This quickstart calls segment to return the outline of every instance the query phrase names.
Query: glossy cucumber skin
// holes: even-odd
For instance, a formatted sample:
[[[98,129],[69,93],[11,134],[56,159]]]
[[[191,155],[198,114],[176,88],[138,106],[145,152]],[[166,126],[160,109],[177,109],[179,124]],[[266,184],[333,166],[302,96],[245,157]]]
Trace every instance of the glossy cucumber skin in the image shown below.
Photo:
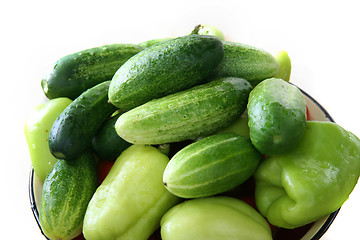
[[[108,102],[107,94],[110,81],[106,81],[97,85],[94,87],[89,89],[83,93],[70,104],[60,115],[55,121],[50,131],[49,138],[49,147],[52,154],[57,158],[70,160],[79,156],[90,147],[91,141],[93,137],[102,124],[116,109],[115,107]]]
[[[207,197],[230,190],[244,182],[254,173],[263,155],[257,151],[252,144],[249,138],[231,133],[223,133],[209,136],[187,146],[175,154],[171,159],[164,172],[163,181],[168,191],[177,196],[184,198],[192,198]]]
[[[49,101],[43,104],[38,105],[32,109],[32,111],[27,115],[24,128],[24,131],[29,150],[32,165],[34,169],[35,175],[43,182],[52,169],[57,160],[51,153],[49,149],[49,132],[53,124],[56,119],[62,112],[72,101],[68,98],[56,98]]]
[[[114,74],[118,69],[122,65],[131,57],[144,49],[145,48],[132,44],[110,44],[99,47],[89,49],[67,55],[61,58],[56,62],[48,75],[42,80],[41,85],[46,96],[50,99],[58,97],[67,97],[73,100],[86,90],[102,82],[111,80]]]
[[[163,154],[157,149],[151,146],[137,145],[133,145],[124,151],[115,162],[109,173],[94,194],[88,206],[84,219],[84,226],[83,230],[84,236],[87,240],[120,239],[126,239],[147,240],[150,236],[160,225],[161,218],[166,211],[179,202],[178,198],[168,192],[165,188],[162,182],[162,178],[163,172],[169,160],[167,156]]]
[[[221,60],[223,56],[223,44],[218,38],[211,36],[203,36],[195,34],[177,38],[158,43],[148,48],[130,59],[118,69],[111,81],[109,92],[109,99],[112,104],[123,110],[128,110],[154,99],[189,88],[204,82],[206,77],[212,72]]]
[[[46,178],[42,189],[41,198],[39,209],[39,218],[42,230],[48,238],[53,239],[70,240],[81,234],[84,216],[89,202],[97,187],[96,161],[90,153],[86,152],[74,161],[58,160],[50,173]]]
[[[279,64],[277,60],[269,53],[264,50],[251,46],[246,44],[226,41],[223,41],[224,51],[224,58],[219,64],[214,74],[215,77],[228,77],[226,76],[244,78],[250,82],[253,87],[263,80],[269,78],[274,77],[278,73],[279,69]]]
[[[121,115],[115,125],[115,129],[120,136],[127,141],[136,144],[161,144],[182,141],[208,135],[224,127],[229,125],[239,117],[245,111],[249,93],[253,87],[245,80],[238,78],[222,78],[211,82],[194,87],[190,89],[150,101]]]
[[[117,134],[115,128],[115,124],[117,120],[121,115],[119,114],[107,119],[97,132],[93,138],[91,144],[92,144],[92,148],[99,158],[105,160],[111,161],[115,161],[124,150],[131,146],[131,143],[128,143]]]
[[[248,109],[248,113],[250,134],[250,138],[254,146],[262,153],[268,155],[278,155],[290,151],[301,139],[305,131],[306,125],[306,102],[300,90],[295,86],[282,79],[275,78],[271,78],[265,80],[255,87],[249,96]]]

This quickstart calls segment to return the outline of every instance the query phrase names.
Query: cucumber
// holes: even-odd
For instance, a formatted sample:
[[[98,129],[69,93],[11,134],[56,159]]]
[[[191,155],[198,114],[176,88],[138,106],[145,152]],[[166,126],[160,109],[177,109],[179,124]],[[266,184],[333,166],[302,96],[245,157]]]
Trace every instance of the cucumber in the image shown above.
[[[213,133],[224,127],[229,125],[239,117],[245,111],[249,93],[253,87],[245,80],[238,78],[222,78],[217,80],[157,99],[148,102],[121,115],[115,124],[115,128],[117,132],[122,138],[131,143],[138,144],[158,144],[178,142],[203,136]]]
[[[93,138],[91,144],[92,142],[92,148],[97,155],[101,159],[110,161],[114,161],[118,158],[122,151],[128,148],[131,144],[122,139],[116,132],[115,128],[115,124],[117,120],[121,114],[117,114],[106,121],[97,132]]]
[[[213,78],[225,77],[229,76],[234,77],[244,78],[250,82],[252,86],[256,86],[260,82],[265,79],[273,77],[278,73],[279,69],[279,64],[277,60],[269,53],[262,49],[257,48],[246,44],[226,41],[223,41],[224,51],[224,55],[223,59],[219,64],[214,74]]]
[[[109,92],[109,99],[112,104],[123,110],[128,110],[145,103],[150,100],[157,98],[195,86],[203,82],[208,75],[213,71],[223,57],[223,47],[222,43],[217,37],[211,36],[198,35],[194,34],[169,40],[153,45],[130,59],[118,69],[111,81]]]
[[[49,147],[51,152],[56,158],[63,159],[73,159],[81,155],[91,144],[92,139],[105,120],[117,109],[108,102],[108,90],[110,81],[106,81],[95,86],[89,89],[83,93],[70,104],[60,115],[53,124],[49,134]]]
[[[46,178],[43,185],[39,209],[39,219],[41,227],[44,233],[48,238],[53,239],[70,240],[81,234],[84,216],[89,202],[97,187],[96,161],[90,153],[86,152],[74,161],[58,160],[50,173]]]
[[[153,45],[157,44],[157,43],[172,39],[173,38],[161,38],[159,39],[153,39],[138,43],[137,45],[145,48],[151,47]]]
[[[51,99],[59,97],[67,97],[73,100],[86,90],[102,82],[111,80],[114,74],[118,69],[122,65],[131,57],[144,49],[145,48],[132,44],[111,44],[85,50],[75,53],[67,55],[61,58],[56,62],[48,75],[42,80],[41,84],[43,91],[48,98]]]
[[[239,185],[247,180],[255,171],[262,157],[262,156],[253,146],[249,138],[231,133],[223,133],[209,136],[187,146],[174,155],[171,159],[164,172],[163,179],[164,184],[169,192],[179,197],[186,198],[192,198],[207,197],[227,191]]]
[[[250,134],[250,138],[254,146],[262,153],[268,155],[275,155],[282,154],[291,150],[301,139],[304,134],[306,126],[306,102],[300,90],[295,86],[282,79],[275,78],[271,78],[263,81],[252,90],[249,96],[248,109],[248,113]]]

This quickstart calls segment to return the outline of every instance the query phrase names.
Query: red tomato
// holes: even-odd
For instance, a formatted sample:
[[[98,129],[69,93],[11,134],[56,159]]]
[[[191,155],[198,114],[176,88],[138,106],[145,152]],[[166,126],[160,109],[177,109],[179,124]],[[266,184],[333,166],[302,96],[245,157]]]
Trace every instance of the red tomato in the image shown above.
[[[100,160],[98,167],[98,184],[100,185],[107,175],[114,163],[113,161]]]
[[[306,107],[307,120],[311,120],[310,113],[308,107]]]
[[[80,235],[73,239],[74,240],[85,240],[84,236],[82,235],[84,234],[80,234]]]

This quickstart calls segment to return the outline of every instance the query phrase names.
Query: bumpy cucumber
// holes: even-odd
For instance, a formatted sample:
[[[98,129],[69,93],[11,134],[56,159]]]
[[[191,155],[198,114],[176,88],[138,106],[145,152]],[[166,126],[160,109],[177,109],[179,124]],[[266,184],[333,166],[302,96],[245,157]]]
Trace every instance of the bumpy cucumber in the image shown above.
[[[63,159],[72,159],[80,156],[89,146],[90,148],[91,141],[95,134],[102,124],[116,109],[115,107],[108,102],[108,90],[110,81],[106,81],[95,86],[89,89],[83,93],[70,104],[60,115],[55,121],[50,131],[49,138],[49,147],[51,152],[56,158]]]
[[[114,161],[118,158],[122,151],[129,147],[131,144],[122,139],[116,132],[115,128],[115,124],[120,115],[119,114],[112,117],[104,122],[104,123],[93,138],[92,141],[92,147],[95,153],[102,159],[110,161]]]
[[[123,110],[128,110],[140,105],[152,99],[157,98],[192,87],[203,82],[205,78],[213,71],[223,57],[223,47],[222,43],[218,38],[211,36],[194,35],[186,36],[173,39],[158,43],[148,48],[130,59],[118,69],[111,81],[109,92],[109,99],[112,104]]]
[[[245,80],[238,78],[222,78],[211,82],[194,87],[190,89],[150,101],[121,115],[115,124],[115,128],[118,134],[124,139],[129,142],[137,144],[158,144],[174,142],[178,142],[203,136],[210,134],[230,124],[238,118],[245,111],[249,93],[253,87]]]
[[[305,131],[306,125],[306,102],[300,90],[295,86],[282,79],[274,78],[270,78],[262,82],[253,89],[249,95],[248,110],[250,137],[253,144],[258,150],[264,154],[271,155],[281,154],[291,150],[301,139]]]
[[[41,85],[46,96],[50,99],[58,97],[67,97],[73,100],[86,90],[102,82],[111,80],[114,74],[122,64],[131,57],[144,49],[145,48],[132,44],[111,44],[85,50],[62,57],[54,65],[54,66],[48,75],[42,80]]]
[[[106,178],[98,188],[92,198],[88,206],[84,219],[84,227],[83,229],[84,237],[88,240],[123,239],[147,240],[150,236],[160,225],[160,219],[167,210],[179,202],[178,198],[168,192],[163,185],[162,178],[164,170],[169,160],[167,156],[163,154],[157,149],[151,146],[133,145],[124,151],[115,162]]]
[[[226,77],[226,76],[243,78],[247,80],[254,86],[263,80],[269,78],[274,77],[277,73],[279,69],[279,64],[277,60],[269,53],[264,50],[248,45],[240,43],[225,41],[223,41],[224,51],[224,58],[219,64],[215,72],[215,77]]]
[[[224,133],[209,136],[191,144],[181,150],[172,157],[164,172],[163,179],[165,185],[168,190],[175,195],[184,198],[191,198],[206,197],[227,191],[239,185],[248,179],[255,171],[263,156],[253,146],[249,138],[231,133]]]
[[[70,240],[81,234],[84,216],[89,202],[95,191],[97,186],[96,162],[91,154],[86,152],[74,161],[58,160],[50,173],[46,178],[42,189],[41,198],[39,209],[39,218],[42,230],[48,238],[53,239]]]

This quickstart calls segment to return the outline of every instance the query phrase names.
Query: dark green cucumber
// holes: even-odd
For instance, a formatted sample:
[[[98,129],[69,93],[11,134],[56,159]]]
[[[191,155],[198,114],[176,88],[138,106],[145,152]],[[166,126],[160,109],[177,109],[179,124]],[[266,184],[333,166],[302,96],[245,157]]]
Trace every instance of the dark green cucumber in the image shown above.
[[[73,159],[79,156],[89,147],[90,147],[91,141],[94,136],[103,123],[116,109],[113,105],[108,102],[108,90],[110,81],[106,81],[95,86],[87,90],[72,102],[60,115],[55,121],[50,131],[49,138],[49,147],[51,152],[56,158],[63,159]]]
[[[255,171],[259,163],[262,158],[262,154],[257,151],[251,143],[250,139],[233,133],[223,133],[209,136],[189,145],[182,149],[173,156],[164,171],[163,180],[165,187],[173,194],[179,197],[186,198],[191,198],[206,197],[227,191],[239,185],[247,180]]]
[[[88,49],[62,57],[54,64],[54,66],[48,75],[43,79],[41,83],[43,91],[48,98],[50,99],[58,97],[67,97],[73,100],[86,90],[102,82],[111,80],[114,74],[118,69],[122,65],[131,57],[144,49],[145,48],[132,44],[112,44],[104,46]]]
[[[127,141],[136,144],[158,144],[178,142],[203,136],[213,133],[235,121],[245,110],[248,99],[248,95],[252,88],[246,80],[238,78],[223,78],[204,84],[148,102],[121,115],[115,125],[115,129],[120,136]]]
[[[264,50],[248,45],[240,43],[225,41],[223,41],[224,51],[224,58],[219,64],[214,74],[216,78],[221,77],[227,77],[227,76],[243,78],[247,80],[254,86],[263,80],[269,78],[274,77],[278,73],[279,69],[279,64],[277,60],[269,53]]]
[[[169,40],[155,44],[131,58],[123,65],[119,69],[115,74],[111,81],[109,92],[109,99],[112,104],[123,110],[128,110],[140,105],[152,99],[162,97],[172,93],[187,89],[203,82],[207,76],[211,73],[221,60],[223,56],[223,47],[222,43],[217,37],[194,34]]]
[[[115,161],[124,150],[128,148],[131,144],[122,139],[115,131],[115,124],[117,120],[121,114],[117,114],[106,121],[97,132],[95,136],[93,137],[92,142],[92,147],[95,153],[102,159],[111,161]]]
[[[278,155],[289,151],[294,148],[301,139],[304,134],[306,126],[306,102],[300,90],[295,86],[282,79],[275,78],[271,78],[263,81],[254,88],[249,95],[248,110],[250,137],[253,144],[261,153],[268,155]]]
[[[70,240],[81,234],[84,216],[88,205],[97,187],[96,161],[90,153],[86,152],[74,161],[58,160],[50,173],[46,178],[43,185],[39,209],[39,218],[42,230],[48,238],[55,239]]]

